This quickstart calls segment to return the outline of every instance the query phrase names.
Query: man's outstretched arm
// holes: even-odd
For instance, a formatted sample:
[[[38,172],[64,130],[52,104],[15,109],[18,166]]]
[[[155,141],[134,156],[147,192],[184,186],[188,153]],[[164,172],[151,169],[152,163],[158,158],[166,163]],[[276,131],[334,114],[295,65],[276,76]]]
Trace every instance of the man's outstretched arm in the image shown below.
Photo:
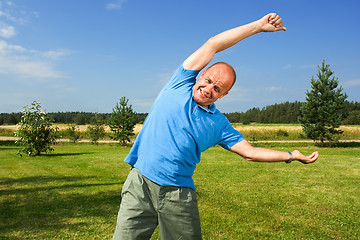
[[[281,30],[287,31],[283,24],[282,19],[278,15],[274,13],[270,13],[265,16],[259,20],[251,23],[228,30],[210,38],[207,42],[185,60],[183,64],[183,68],[190,70],[200,70],[204,68],[212,59],[216,53],[220,52],[236,44],[242,40],[257,33],[262,32],[273,32]]]
[[[277,151],[269,149],[260,148],[252,147],[248,141],[244,139],[231,147],[230,151],[234,152],[243,157],[247,160],[251,161],[260,162],[277,162],[286,161],[290,160],[290,154],[287,152]],[[292,156],[293,160],[297,160],[305,164],[312,163],[316,161],[319,156],[319,152],[313,152],[310,156],[305,156],[297,150],[292,152]]]

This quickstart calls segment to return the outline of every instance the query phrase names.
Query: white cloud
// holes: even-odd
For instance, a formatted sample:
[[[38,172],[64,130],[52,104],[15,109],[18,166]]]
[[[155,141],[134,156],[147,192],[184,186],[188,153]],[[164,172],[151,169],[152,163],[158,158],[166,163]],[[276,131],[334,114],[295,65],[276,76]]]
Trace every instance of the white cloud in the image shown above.
[[[273,87],[266,88],[265,91],[272,92],[281,91],[282,89],[283,88],[279,87],[271,86]]]
[[[223,103],[234,103],[242,101],[248,101],[253,92],[253,90],[242,86],[233,86],[233,87],[229,92],[229,94],[222,98],[220,102]]]
[[[52,64],[44,61],[19,60],[15,58],[11,59],[12,58],[4,57],[0,56],[0,73],[8,75],[11,75],[19,77],[26,77],[35,78],[41,80],[51,78],[59,78],[65,76],[61,72],[57,71],[53,68]]]
[[[106,4],[106,9],[111,10],[117,10],[121,9],[122,6],[124,2],[124,0],[117,0],[117,1],[109,3]]]
[[[18,45],[12,45],[0,39],[0,74],[12,75],[12,76],[24,78],[25,77],[35,78],[41,80],[51,78],[57,78],[64,77],[64,74],[54,69],[53,65],[53,61],[62,56],[65,55],[65,51],[55,51],[41,52],[33,50],[28,50]]]
[[[292,65],[290,64],[288,64],[284,66],[283,69],[288,69],[292,67]]]
[[[151,98],[151,97],[146,98],[142,97],[143,98],[131,98],[131,99],[130,103],[137,112],[149,112],[155,100],[155,98]]]
[[[16,6],[16,5],[9,1],[1,2],[0,0],[0,18],[2,21],[15,23],[19,24],[23,24],[27,22],[27,15],[25,11],[23,11]]]
[[[6,42],[7,41],[1,40],[0,41],[0,55],[4,55],[8,54],[12,52],[21,52],[25,51],[25,48],[22,47],[18,45],[11,45]]]
[[[60,58],[70,54],[70,51],[69,51],[65,49],[60,49],[56,50],[51,50],[44,52],[37,51],[35,50],[31,50],[30,52],[38,56],[46,58],[53,60],[56,60]]]
[[[169,81],[171,77],[174,73],[177,70],[175,69],[170,70],[168,69],[162,69],[162,72],[157,74],[157,82],[160,87],[162,87]]]
[[[15,28],[13,26],[9,26],[5,24],[1,24],[0,22],[0,37],[6,38],[10,38],[14,36],[16,33]]]
[[[35,81],[47,79],[64,77],[64,74],[54,68],[55,61],[64,56],[69,54],[69,51],[60,49],[60,50],[39,51],[32,49],[27,49],[22,46],[12,44],[9,42],[0,39],[0,74],[1,74],[17,78],[33,78]],[[7,0],[4,1],[0,0],[0,38],[8,39],[16,35],[16,30],[14,26],[18,24],[24,24],[29,21],[24,20],[29,17],[29,14],[11,1]],[[39,16],[39,12],[33,12],[33,16]]]
[[[351,87],[360,86],[360,79],[355,79],[357,80],[352,80],[344,82],[345,83],[341,86],[346,87]]]

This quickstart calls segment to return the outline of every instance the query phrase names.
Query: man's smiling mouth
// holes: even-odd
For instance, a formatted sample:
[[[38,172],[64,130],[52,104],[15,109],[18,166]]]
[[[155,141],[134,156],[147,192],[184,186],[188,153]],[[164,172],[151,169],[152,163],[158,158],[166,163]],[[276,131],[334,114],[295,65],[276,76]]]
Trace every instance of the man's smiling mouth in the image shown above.
[[[206,96],[210,94],[207,94],[204,92],[202,87],[200,87],[199,90],[201,94],[202,95],[207,98],[211,98],[208,96]]]

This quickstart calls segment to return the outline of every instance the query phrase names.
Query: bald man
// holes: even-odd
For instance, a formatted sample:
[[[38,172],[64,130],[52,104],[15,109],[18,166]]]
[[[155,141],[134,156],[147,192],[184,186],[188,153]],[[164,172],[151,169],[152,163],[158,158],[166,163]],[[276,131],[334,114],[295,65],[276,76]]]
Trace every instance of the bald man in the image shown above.
[[[232,46],[244,39],[259,32],[265,32],[286,31],[281,18],[276,13],[271,13],[256,21],[221,33],[211,38],[184,61],[161,91],[144,123],[143,127],[135,141],[133,146],[125,160],[131,166],[131,170],[124,184],[122,191],[122,198],[116,227],[113,239],[149,239],[158,225],[162,239],[202,239],[195,185],[192,178],[196,165],[200,160],[200,156],[202,152],[213,146],[218,145],[237,154],[250,161],[269,162],[290,162],[295,159],[305,164],[315,162],[319,155],[316,151],[309,156],[305,156],[296,150],[292,152],[284,152],[252,147],[243,135],[234,129],[224,115],[219,112],[214,103],[228,94],[236,79],[235,71],[229,64],[221,62],[215,64],[204,70],[196,83],[196,77],[203,68],[210,63],[215,54]]]

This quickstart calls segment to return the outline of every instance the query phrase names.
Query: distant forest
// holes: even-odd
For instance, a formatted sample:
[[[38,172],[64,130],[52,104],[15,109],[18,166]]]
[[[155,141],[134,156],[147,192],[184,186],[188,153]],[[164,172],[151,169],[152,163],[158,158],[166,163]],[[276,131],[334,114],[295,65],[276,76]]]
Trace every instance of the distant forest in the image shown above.
[[[261,109],[259,108],[254,108],[250,109],[245,112],[238,112],[224,113],[231,123],[239,123],[248,124],[252,122],[261,123],[299,123],[298,118],[300,115],[300,110],[301,102],[295,101],[297,102],[288,102],[266,106]],[[48,113],[53,119],[54,123],[65,124],[73,124],[80,125],[91,124],[95,114],[99,114],[106,124],[111,114],[112,113],[101,113],[79,112],[57,112],[55,113]],[[343,112],[349,115],[342,123],[346,125],[360,125],[360,102],[351,102],[347,101]],[[21,120],[21,112],[18,113],[0,113],[0,125],[15,125]],[[135,113],[135,119],[136,123],[143,123],[148,113]]]

